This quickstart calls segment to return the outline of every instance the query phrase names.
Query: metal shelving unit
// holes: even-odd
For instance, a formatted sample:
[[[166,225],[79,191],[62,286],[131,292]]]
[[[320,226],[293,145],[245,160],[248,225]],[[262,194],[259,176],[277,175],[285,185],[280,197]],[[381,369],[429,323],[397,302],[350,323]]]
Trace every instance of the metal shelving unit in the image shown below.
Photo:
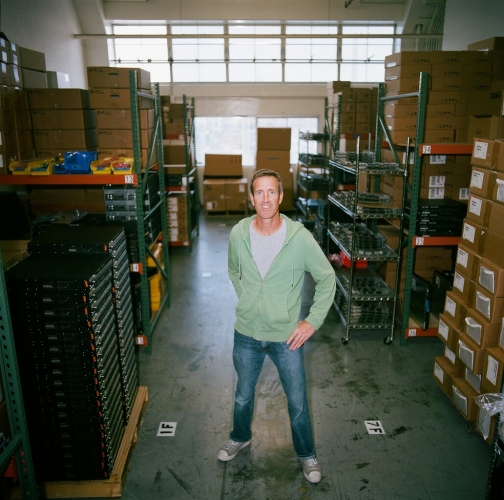
[[[158,320],[165,306],[169,306],[170,302],[169,258],[168,249],[167,222],[165,191],[165,181],[163,167],[163,143],[160,94],[158,82],[154,86],[154,94],[149,94],[138,90],[136,71],[130,71],[129,75],[134,159],[134,173],[137,177],[138,181],[135,187],[137,204],[137,221],[138,251],[139,263],[132,269],[140,274],[140,316],[141,330],[136,337],[136,344],[146,347],[147,351],[151,353],[151,339]],[[141,154],[139,99],[146,99],[154,101],[155,109],[155,125],[149,147],[146,165],[142,165]],[[147,271],[147,255],[154,261],[165,282],[166,293],[161,299],[159,309],[151,316],[150,309],[149,281]],[[158,260],[151,250],[150,245],[144,238],[149,222],[159,215],[161,220],[161,233],[156,240],[162,243],[162,263]],[[143,202],[148,186],[147,180],[150,173],[156,173],[159,179],[160,201],[156,204],[146,209]]]
[[[0,265],[0,328],[1,332],[0,339],[1,356],[0,371],[4,387],[4,394],[8,413],[8,417],[11,434],[11,441],[0,455],[0,479],[4,474],[13,456],[15,456],[20,485],[22,499],[39,499],[38,495],[25,411],[14,341],[3,266]]]
[[[183,96],[184,145],[185,151],[185,171],[186,185],[176,188],[172,187],[166,188],[167,196],[181,196],[183,192],[187,198],[187,219],[189,240],[182,242],[170,242],[170,246],[188,246],[190,253],[192,250],[192,242],[195,237],[199,235],[199,218],[200,206],[196,156],[195,125],[195,111],[194,98],[188,99],[186,95]]]
[[[360,153],[360,140],[358,139],[356,153],[336,153],[330,163],[332,175],[343,173],[355,175],[355,191],[336,191],[329,195],[329,219],[327,252],[329,256],[331,241],[345,254],[348,267],[336,271],[336,291],[334,306],[347,330],[342,340],[345,345],[349,340],[350,330],[389,330],[389,334],[384,340],[387,344],[393,341],[396,321],[397,297],[401,256],[401,236],[398,250],[394,250],[386,245],[383,237],[376,232],[377,220],[398,221],[400,235],[402,235],[403,227],[407,171],[398,164],[385,164],[376,161],[373,153]],[[376,179],[384,175],[404,177],[403,197],[399,206],[394,205],[390,198],[378,192]],[[387,285],[377,273],[379,266],[387,262],[396,262],[395,285],[393,289]],[[331,221],[331,210],[333,206],[352,222]],[[366,192],[358,192],[360,175],[366,175]],[[371,177],[375,179],[374,186],[369,185]]]
[[[168,247],[164,175],[159,175],[163,171],[157,167],[163,163],[162,128],[159,84],[154,84],[154,94],[139,91],[137,85],[137,74],[134,70],[129,73],[131,114],[132,118],[132,132],[134,156],[134,165],[132,174],[110,175],[55,175],[41,176],[19,175],[0,176],[0,184],[9,185],[30,185],[34,186],[51,185],[93,185],[97,186],[116,185],[126,185],[134,187],[137,203],[136,210],[138,242],[138,262],[131,264],[131,271],[139,274],[140,279],[141,325],[141,330],[136,337],[135,344],[145,346],[150,353],[150,343],[153,332],[164,306],[170,306],[169,260]],[[142,164],[141,152],[139,108],[139,99],[146,99],[154,101],[155,109],[155,125],[149,147],[146,166]],[[161,303],[157,312],[151,316],[150,311],[149,285],[147,271],[147,256],[152,257],[165,281],[166,294],[161,298]],[[161,232],[156,241],[162,241],[162,263],[156,258],[144,236],[151,219],[160,215]],[[148,185],[147,181],[149,174],[156,174],[159,178],[160,199],[158,203],[146,209],[143,203]]]
[[[307,132],[299,131],[299,147],[297,184],[299,193],[300,188],[306,193],[306,197],[298,197],[295,205],[298,216],[298,220],[304,224],[309,230],[314,230],[317,218],[323,219],[324,207],[319,205],[323,205],[330,191],[329,161],[330,157],[331,134],[326,131],[319,133]],[[310,152],[310,144],[316,144],[317,153]],[[312,198],[308,195],[312,193],[317,193],[317,198]],[[326,106],[326,116],[327,114],[327,104]]]
[[[397,163],[401,165],[397,152],[397,147],[393,143],[389,132],[385,124],[383,114],[383,106],[387,102],[411,98],[417,98],[417,119],[414,146],[412,147],[413,159],[411,183],[407,185],[407,193],[410,200],[410,209],[409,222],[405,236],[405,246],[407,250],[405,274],[402,278],[404,282],[404,298],[402,306],[402,317],[398,322],[401,329],[401,344],[405,343],[408,338],[413,337],[437,336],[437,328],[429,328],[424,330],[410,318],[411,297],[415,252],[415,248],[421,246],[455,246],[460,242],[460,237],[450,236],[425,236],[416,234],[416,224],[418,211],[422,164],[422,156],[429,154],[471,154],[473,145],[452,143],[442,144],[425,144],[424,139],[426,112],[428,96],[429,78],[428,73],[422,72],[420,76],[419,88],[418,92],[385,97],[384,83],[379,84],[376,137],[376,158],[380,159],[383,137],[385,133],[385,141],[390,148]],[[410,158],[408,152],[405,158]]]

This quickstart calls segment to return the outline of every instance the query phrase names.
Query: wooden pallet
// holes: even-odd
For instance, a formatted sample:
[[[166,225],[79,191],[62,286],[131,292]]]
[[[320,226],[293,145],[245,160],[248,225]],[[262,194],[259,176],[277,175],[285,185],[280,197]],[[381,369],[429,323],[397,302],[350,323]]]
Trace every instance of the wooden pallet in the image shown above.
[[[123,438],[120,445],[116,459],[110,478],[105,480],[75,481],[48,482],[40,485],[41,498],[53,499],[54,498],[118,498],[122,496],[124,483],[127,474],[133,446],[138,441],[138,431],[143,421],[143,416],[148,400],[148,388],[145,386],[140,386],[131,413],[129,421],[125,429]],[[11,496],[11,500],[20,499],[20,489],[16,488]]]

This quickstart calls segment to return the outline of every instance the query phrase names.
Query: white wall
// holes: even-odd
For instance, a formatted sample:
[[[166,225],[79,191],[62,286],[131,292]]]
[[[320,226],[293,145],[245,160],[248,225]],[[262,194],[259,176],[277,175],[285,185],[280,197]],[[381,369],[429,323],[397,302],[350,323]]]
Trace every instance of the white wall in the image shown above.
[[[47,70],[67,73],[70,78],[70,86],[76,88],[87,88],[87,84],[82,43],[74,38],[74,33],[80,33],[80,27],[74,7],[70,0],[1,0],[1,21],[2,30],[10,41],[27,48],[45,53]]]
[[[486,0],[482,1],[468,0],[446,0],[446,9],[442,50],[466,50],[468,44],[482,40],[498,36],[504,36],[504,0]]]

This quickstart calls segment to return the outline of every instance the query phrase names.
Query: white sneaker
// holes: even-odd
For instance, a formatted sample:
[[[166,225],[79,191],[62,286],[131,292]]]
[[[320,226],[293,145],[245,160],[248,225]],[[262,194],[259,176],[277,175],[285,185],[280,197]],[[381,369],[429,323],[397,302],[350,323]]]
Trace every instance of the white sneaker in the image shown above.
[[[317,483],[321,481],[321,468],[316,458],[312,458],[310,459],[300,459],[303,467],[303,472],[304,476],[309,482],[313,483]]]
[[[216,457],[221,461],[229,461],[233,459],[238,453],[241,449],[249,445],[251,441],[239,442],[234,441],[229,438],[224,444]]]

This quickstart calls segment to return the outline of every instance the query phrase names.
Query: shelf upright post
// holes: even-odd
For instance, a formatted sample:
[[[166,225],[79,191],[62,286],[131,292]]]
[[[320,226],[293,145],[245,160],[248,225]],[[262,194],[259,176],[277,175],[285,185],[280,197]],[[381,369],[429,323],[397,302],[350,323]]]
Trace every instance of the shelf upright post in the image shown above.
[[[138,182],[135,188],[137,204],[137,222],[138,254],[139,262],[142,266],[140,274],[140,297],[141,305],[140,309],[142,334],[147,337],[147,349],[150,349],[150,307],[149,288],[147,270],[147,253],[144,240],[145,230],[145,225],[143,203],[143,183],[141,153],[141,146],[139,122],[139,108],[137,86],[137,76],[136,72],[132,70],[129,74],[130,92],[130,100],[132,127],[133,150],[134,162],[134,172],[137,176]]]
[[[27,500],[35,500],[39,498],[37,488],[31,449],[21,386],[9,307],[3,266],[0,266],[0,346],[1,350],[0,373],[4,384],[6,405],[11,433],[11,442],[0,456],[0,474],[3,474],[10,460],[15,453],[21,493],[21,498]]]
[[[158,167],[160,197],[161,201],[160,209],[161,217],[161,235],[162,251],[164,267],[161,271],[166,284],[166,306],[170,308],[171,302],[171,291],[170,264],[168,247],[169,245],[168,238],[167,215],[165,179],[164,165],[163,142],[162,117],[162,110],[159,83],[155,83],[155,129],[149,151],[156,149],[156,155]]]
[[[169,286],[169,269],[165,195],[161,121],[161,111],[159,91],[159,84],[155,84],[155,95],[138,91],[136,71],[132,70],[129,75],[134,165],[134,172],[137,176],[139,182],[135,185],[138,247],[138,256],[141,269],[140,274],[140,296],[141,306],[140,311],[141,333],[147,340],[146,351],[151,354],[151,339],[153,331],[163,309],[169,302],[170,293]],[[156,124],[148,152],[147,164],[142,166],[141,152],[139,105],[139,98],[155,100]],[[147,268],[147,257],[148,253],[153,258],[167,284],[166,293],[155,316],[151,319],[149,286]],[[164,268],[157,262],[145,240],[146,228],[146,223],[154,214],[159,212],[161,219],[161,231],[162,251],[164,262]],[[159,178],[160,194],[160,201],[146,213],[144,206],[144,201],[149,173],[156,171],[152,170],[154,147],[157,151],[157,174]],[[160,235],[155,235],[157,241]]]
[[[420,77],[418,97],[418,106],[414,154],[412,177],[410,189],[410,207],[408,231],[406,239],[406,246],[407,250],[405,271],[404,284],[403,314],[401,326],[401,345],[406,344],[406,328],[408,328],[411,302],[411,289],[414,267],[414,252],[413,241],[416,230],[416,226],[420,189],[422,158],[418,153],[419,146],[424,142],[424,135],[427,99],[428,93],[429,75],[425,72],[421,72]],[[405,164],[409,163],[408,157]]]
[[[189,105],[187,97],[184,93],[183,98],[183,111],[184,133],[185,161],[185,170],[187,182],[187,201],[189,248],[190,253],[192,250],[192,242],[194,229],[199,235],[199,223],[193,227],[193,209],[197,218],[199,215],[199,211],[198,174],[196,166],[195,132],[194,121],[194,97]],[[190,179],[192,176],[193,180],[194,194],[191,193]]]

